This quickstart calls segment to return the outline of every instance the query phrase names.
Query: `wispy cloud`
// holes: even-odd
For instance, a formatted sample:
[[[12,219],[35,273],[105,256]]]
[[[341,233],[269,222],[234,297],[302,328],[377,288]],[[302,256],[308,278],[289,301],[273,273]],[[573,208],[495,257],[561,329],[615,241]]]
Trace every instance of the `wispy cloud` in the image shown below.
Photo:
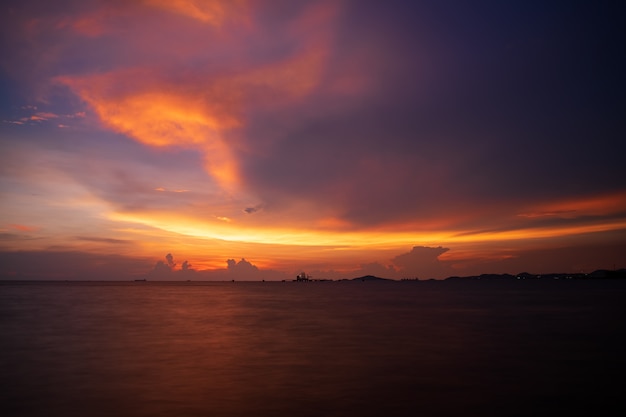
[[[8,87],[0,119],[0,186],[3,192],[2,216],[6,235],[22,236],[20,242],[6,241],[4,247],[39,248],[54,245],[108,252],[127,241],[141,255],[188,251],[195,268],[222,268],[227,259],[254,259],[260,269],[279,261],[296,271],[298,260],[322,271],[377,271],[390,274],[417,271],[417,263],[448,271],[451,258],[503,259],[526,245],[572,245],[592,235],[614,240],[625,228],[623,113],[619,93],[624,71],[619,51],[623,26],[612,6],[591,9],[574,4],[556,27],[546,18],[557,6],[538,7],[521,2],[515,15],[487,3],[463,10],[430,2],[292,1],[145,0],[130,2],[59,2],[54,8],[35,0],[12,3],[0,21],[2,85]],[[544,42],[507,49],[515,39],[530,39],[542,32]],[[40,226],[38,230],[17,229],[8,225]],[[210,251],[212,259],[199,256]]]
[[[167,189],[164,187],[158,187],[153,190],[157,191],[162,192],[183,193],[188,192],[191,190],[181,189],[172,189],[174,190]]]
[[[232,0],[228,2],[224,2],[219,0],[209,0],[200,2],[189,0],[145,0],[146,4],[162,9],[168,12],[179,14],[211,25],[219,28],[226,20],[245,20],[249,6],[247,0]]]
[[[69,127],[73,119],[80,119],[85,117],[86,113],[82,111],[71,114],[58,114],[51,112],[37,111],[37,106],[24,106],[22,109],[22,115],[12,120],[3,120],[4,123],[17,124],[17,125],[34,124],[38,124],[55,121],[57,122],[57,127]],[[59,119],[63,121],[63,123],[58,123]]]
[[[76,239],[78,240],[92,242],[119,245],[121,244],[124,245],[131,243],[129,240],[117,239],[111,238],[107,238],[92,236],[77,236]]]
[[[201,4],[187,1],[169,2],[152,1],[147,4],[161,8],[167,12],[179,13],[218,27],[225,19],[238,27],[243,35],[226,39],[210,31],[203,33],[203,41],[187,45],[189,52],[194,51],[202,59],[207,38],[223,44],[217,50],[246,48],[252,38],[272,42],[291,34],[290,47],[283,52],[262,60],[243,60],[230,56],[218,65],[205,66],[200,70],[184,68],[185,78],[173,76],[168,50],[160,62],[152,62],[149,68],[139,65],[126,65],[96,74],[58,77],[60,83],[69,87],[91,106],[106,126],[150,146],[192,148],[201,150],[205,157],[207,171],[224,186],[231,188],[240,185],[240,172],[238,153],[246,150],[248,143],[238,132],[248,123],[246,113],[257,108],[278,108],[290,105],[313,92],[320,82],[330,44],[327,34],[337,13],[337,6],[330,2],[304,9],[285,30],[276,32],[273,23],[257,21],[251,26],[245,21],[231,17],[240,15],[242,9],[250,9],[250,18],[254,17],[255,6],[244,2],[236,3],[210,2]],[[164,50],[163,45],[155,45],[153,39],[146,38],[137,47],[146,51],[155,49]],[[190,30],[182,23],[177,29],[183,32]]]
[[[20,224],[9,224],[8,226],[12,229],[22,232],[31,232],[39,230],[39,227],[26,225]]]

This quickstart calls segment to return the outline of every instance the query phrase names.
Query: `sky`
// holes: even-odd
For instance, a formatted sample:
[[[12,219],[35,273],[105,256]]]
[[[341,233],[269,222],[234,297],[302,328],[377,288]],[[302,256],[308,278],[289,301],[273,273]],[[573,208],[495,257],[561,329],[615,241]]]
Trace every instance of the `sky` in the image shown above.
[[[340,279],[370,274],[390,278],[438,278],[493,273],[583,272],[626,267],[626,62],[624,4],[618,1],[537,1],[203,0],[73,1],[12,0],[4,3],[0,24],[0,279],[292,279],[303,270],[317,278]]]

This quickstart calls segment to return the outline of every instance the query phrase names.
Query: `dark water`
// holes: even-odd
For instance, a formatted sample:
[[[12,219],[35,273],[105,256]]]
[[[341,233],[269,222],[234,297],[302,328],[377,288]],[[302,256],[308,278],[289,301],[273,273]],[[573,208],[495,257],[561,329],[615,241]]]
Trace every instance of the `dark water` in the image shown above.
[[[626,281],[517,281],[513,282],[428,282],[208,283],[0,283],[0,415],[9,416],[490,416],[621,415],[625,408]]]

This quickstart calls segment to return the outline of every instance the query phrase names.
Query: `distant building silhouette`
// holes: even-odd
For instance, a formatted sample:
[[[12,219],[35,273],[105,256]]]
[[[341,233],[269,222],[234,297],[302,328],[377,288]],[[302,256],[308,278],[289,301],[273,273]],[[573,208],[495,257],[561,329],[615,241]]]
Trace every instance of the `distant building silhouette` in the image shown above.
[[[299,282],[303,282],[310,281],[312,278],[312,276],[308,275],[304,272],[302,272],[296,276],[296,280],[295,281]]]

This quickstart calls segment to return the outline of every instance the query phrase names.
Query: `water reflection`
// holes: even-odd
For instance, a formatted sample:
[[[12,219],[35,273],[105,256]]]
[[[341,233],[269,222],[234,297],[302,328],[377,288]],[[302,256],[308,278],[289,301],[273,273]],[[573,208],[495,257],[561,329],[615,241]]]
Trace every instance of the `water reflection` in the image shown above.
[[[524,287],[484,283],[322,283],[302,285],[283,283],[138,284],[70,284],[0,285],[0,326],[3,375],[0,379],[6,398],[3,415],[103,416],[116,415],[139,416],[288,416],[467,415],[545,415],[566,410],[593,410],[600,398],[587,395],[592,380],[605,404],[619,405],[617,388],[606,381],[626,369],[619,344],[624,342],[624,287],[611,288],[574,286],[555,288],[532,283]]]

